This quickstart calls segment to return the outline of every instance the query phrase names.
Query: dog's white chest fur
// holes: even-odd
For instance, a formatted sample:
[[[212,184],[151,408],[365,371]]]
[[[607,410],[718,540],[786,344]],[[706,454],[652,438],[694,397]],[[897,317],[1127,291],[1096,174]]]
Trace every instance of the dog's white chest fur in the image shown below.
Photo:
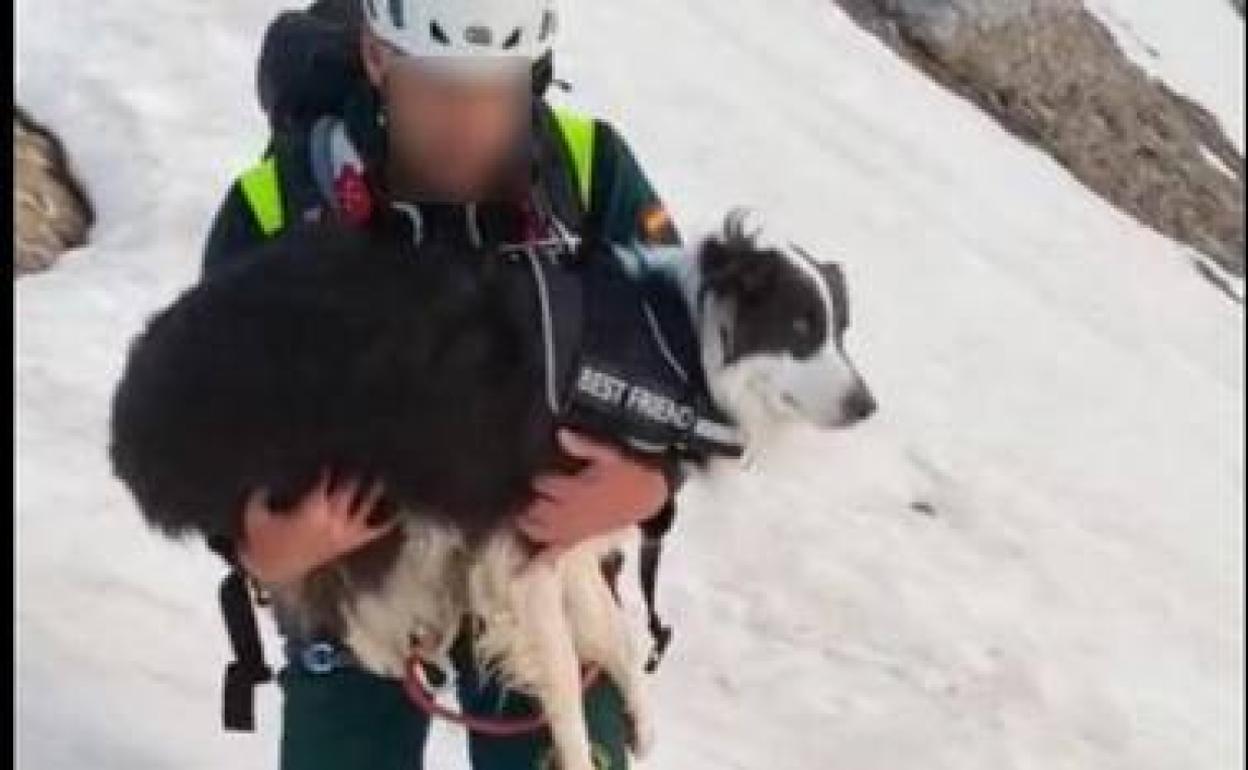
[[[409,519],[399,557],[379,589],[356,596],[343,608],[347,643],[363,666],[384,677],[405,678],[411,657],[449,669],[448,650],[467,619],[473,630],[472,646],[478,666],[505,687],[536,696],[542,705],[566,770],[591,770],[589,741],[585,733],[581,681],[581,664],[595,664],[619,688],[632,723],[634,750],[639,754],[649,746],[651,729],[641,693],[642,671],[625,617],[602,571],[602,559],[625,544],[630,534],[623,531],[585,541],[552,560],[535,560],[515,531],[502,531],[471,551],[455,530]]]
[[[442,664],[467,611],[465,587],[469,562],[467,550],[462,538],[455,530],[426,523],[405,524],[404,540],[397,558],[378,591],[359,592],[342,608],[346,629],[345,641],[364,666],[376,673],[395,678],[404,678],[408,659],[415,653],[435,664]]]

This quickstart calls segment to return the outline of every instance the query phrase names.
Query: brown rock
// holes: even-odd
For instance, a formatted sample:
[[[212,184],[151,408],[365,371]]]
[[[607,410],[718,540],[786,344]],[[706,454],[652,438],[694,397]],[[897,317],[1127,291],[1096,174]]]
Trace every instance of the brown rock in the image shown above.
[[[938,81],[981,106],[1009,130],[1049,153],[1089,188],[1149,226],[1204,253],[1235,274],[1243,276],[1245,240],[1244,223],[1244,161],[1210,112],[1149,76],[1125,56],[1104,26],[1075,0],[838,0],[852,17]]]
[[[35,122],[20,108],[14,107],[14,159],[14,277],[46,269],[66,250],[86,243],[88,231],[94,221],[94,212],[84,189],[73,173],[61,143],[51,131]]]

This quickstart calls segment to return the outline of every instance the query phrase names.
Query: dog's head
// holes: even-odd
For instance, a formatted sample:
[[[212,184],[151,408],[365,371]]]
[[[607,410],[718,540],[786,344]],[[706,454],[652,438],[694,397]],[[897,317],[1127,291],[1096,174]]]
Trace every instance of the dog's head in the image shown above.
[[[799,247],[777,248],[760,246],[756,234],[746,232],[743,214],[733,214],[726,223],[723,233],[704,242],[698,255],[701,290],[700,335],[708,384],[717,402],[732,413],[747,431],[777,422],[797,420],[828,428],[848,427],[870,416],[876,410],[876,401],[844,349],[844,336],[849,324],[849,306],[845,278],[839,265],[817,262]]]

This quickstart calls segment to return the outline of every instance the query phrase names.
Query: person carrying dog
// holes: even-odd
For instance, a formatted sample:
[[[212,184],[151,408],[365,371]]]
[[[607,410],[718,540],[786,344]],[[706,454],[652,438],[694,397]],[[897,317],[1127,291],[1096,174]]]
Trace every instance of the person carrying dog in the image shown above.
[[[625,143],[605,122],[549,106],[543,96],[552,79],[552,48],[559,20],[552,0],[322,0],[307,12],[283,13],[269,29],[260,62],[260,95],[274,129],[267,153],[231,186],[214,220],[203,256],[204,279],[241,263],[255,247],[299,222],[332,221],[352,226],[398,228],[415,243],[438,241],[481,249],[510,244],[571,244],[584,232],[614,243],[676,244],[679,239],[658,197]],[[287,663],[278,677],[284,696],[280,765],[283,770],[411,770],[420,766],[430,716],[410,702],[399,682],[378,677],[350,664],[350,652],[332,639],[297,638],[283,623],[278,606],[278,625],[287,635]],[[673,467],[641,460],[579,434],[565,432],[559,437],[567,453],[587,461],[583,471],[534,479],[537,500],[521,519],[522,532],[553,554],[586,538],[636,523],[655,536],[670,522],[676,477]],[[276,514],[260,489],[245,505],[241,541],[214,546],[259,585],[290,582],[384,535],[394,522],[378,522],[373,509],[381,491],[362,489],[359,480],[336,479]],[[604,679],[586,692],[586,708],[597,760],[603,768],[626,769],[628,730],[618,695]],[[547,739],[541,730],[510,737],[471,732],[468,749],[474,770],[516,770],[549,766]],[[534,705],[521,695],[503,692],[476,672],[459,644],[457,691],[465,714],[504,719],[529,715]],[[227,677],[226,722],[250,728],[250,686],[267,678],[250,615],[241,624],[244,650]],[[238,572],[230,592],[222,588],[227,618],[248,600]]]

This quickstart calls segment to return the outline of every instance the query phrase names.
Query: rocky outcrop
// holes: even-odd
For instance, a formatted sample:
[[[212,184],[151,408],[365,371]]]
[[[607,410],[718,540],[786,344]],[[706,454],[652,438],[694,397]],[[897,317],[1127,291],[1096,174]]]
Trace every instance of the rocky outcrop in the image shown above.
[[[85,244],[88,232],[94,221],[93,209],[84,189],[73,173],[62,145],[51,131],[32,120],[26,112],[15,106],[13,142],[14,178],[14,276],[48,269],[65,250]]]
[[[837,0],[848,14],[938,81],[981,106],[1009,130],[1051,154],[1088,187],[1149,226],[1200,251],[1234,274],[1244,275],[1244,160],[1210,112],[1154,79],[1129,60],[1118,47],[1110,32],[1076,0]]]

